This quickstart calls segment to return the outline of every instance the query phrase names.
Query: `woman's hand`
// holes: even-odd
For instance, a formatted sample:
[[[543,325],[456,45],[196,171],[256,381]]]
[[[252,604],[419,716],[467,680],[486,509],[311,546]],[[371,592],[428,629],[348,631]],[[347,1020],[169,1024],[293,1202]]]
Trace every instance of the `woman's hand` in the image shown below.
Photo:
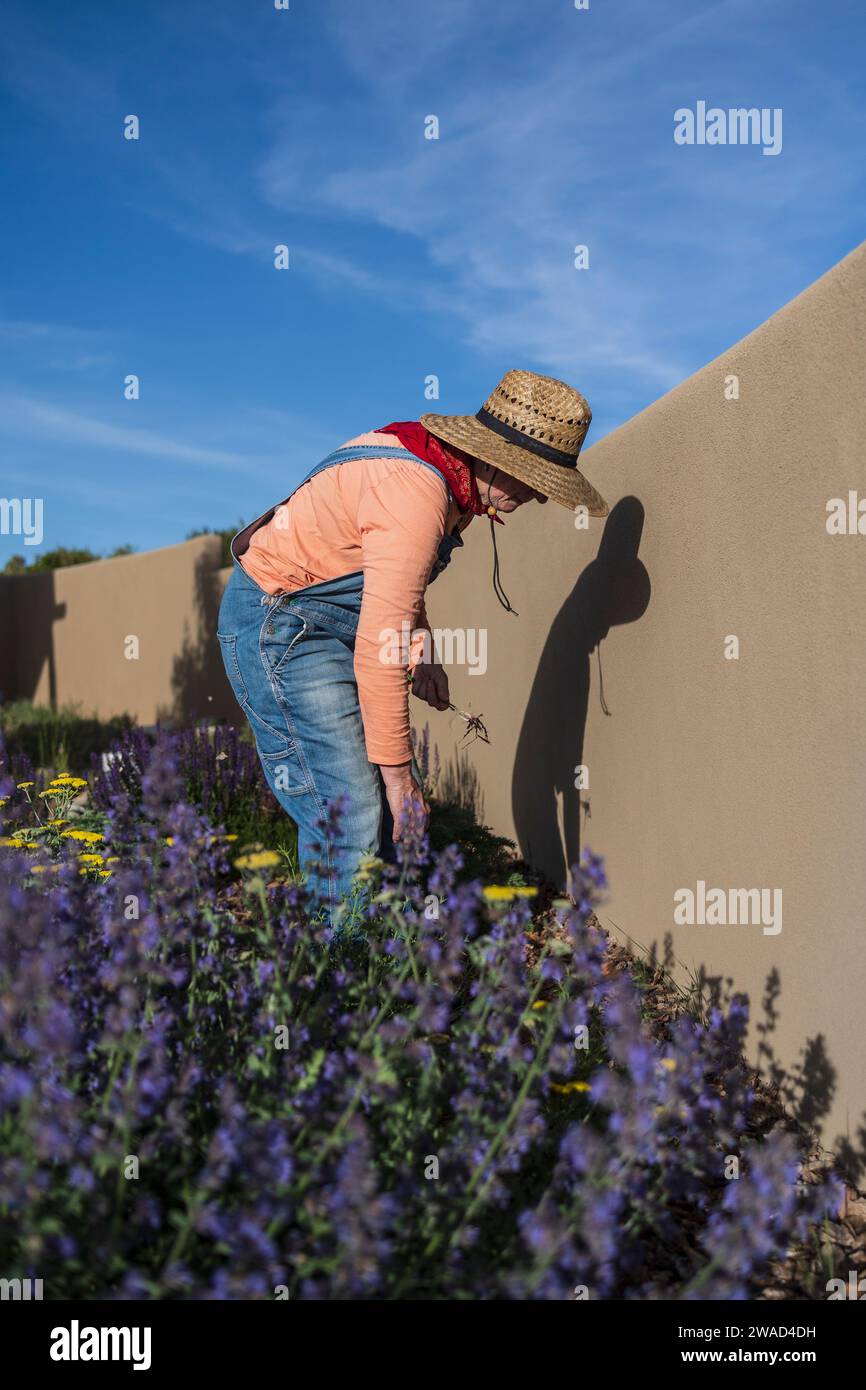
[[[429,816],[429,809],[422,792],[412,774],[411,762],[399,765],[380,765],[386,796],[394,823],[393,838],[395,842],[401,839],[404,827],[404,818],[418,816],[422,829],[426,829]]]
[[[449,684],[446,672],[440,664],[419,662],[414,668],[411,689],[417,697],[425,701],[435,709],[442,711],[449,708],[450,700]]]

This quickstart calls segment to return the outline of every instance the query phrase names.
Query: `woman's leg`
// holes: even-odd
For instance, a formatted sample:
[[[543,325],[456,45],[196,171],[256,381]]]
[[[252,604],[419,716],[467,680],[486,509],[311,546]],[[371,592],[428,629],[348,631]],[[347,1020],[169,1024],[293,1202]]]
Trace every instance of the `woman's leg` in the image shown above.
[[[378,851],[382,826],[382,800],[378,770],[367,759],[350,641],[293,612],[289,604],[262,603],[262,592],[238,569],[231,577],[221,606],[218,633],[226,670],[235,694],[250,723],[267,781],[278,801],[297,824],[299,863],[336,925],[338,904],[350,896],[352,879],[363,854]],[[338,849],[321,863],[315,847],[323,840],[316,823],[327,814],[327,803],[346,794],[350,798]]]

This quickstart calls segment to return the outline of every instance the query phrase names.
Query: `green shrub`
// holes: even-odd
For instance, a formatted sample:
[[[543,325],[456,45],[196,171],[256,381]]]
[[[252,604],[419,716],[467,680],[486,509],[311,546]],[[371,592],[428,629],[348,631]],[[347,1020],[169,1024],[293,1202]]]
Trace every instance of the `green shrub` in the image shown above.
[[[69,704],[57,710],[25,700],[18,700],[0,707],[0,728],[10,754],[24,754],[34,766],[81,774],[91,771],[91,753],[100,754],[109,750],[113,743],[134,725],[132,717],[125,714],[102,720],[95,715],[84,716],[77,705]]]
[[[478,823],[471,809],[453,802],[442,802],[430,797],[429,839],[432,851],[437,855],[451,844],[459,848],[464,863],[459,878],[468,881],[478,878],[487,883],[512,884],[526,881],[515,870],[516,849],[513,841],[496,834],[486,826]]]

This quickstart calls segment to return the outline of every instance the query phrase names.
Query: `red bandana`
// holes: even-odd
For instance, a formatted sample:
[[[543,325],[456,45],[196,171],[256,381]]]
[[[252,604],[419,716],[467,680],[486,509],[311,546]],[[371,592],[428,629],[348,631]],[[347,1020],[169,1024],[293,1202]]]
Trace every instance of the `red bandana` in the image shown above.
[[[471,464],[472,456],[453,446],[447,446],[418,422],[397,422],[383,427],[376,432],[396,435],[402,445],[418,457],[429,463],[444,476],[460,509],[480,516],[486,514],[487,509],[480,501],[477,484]]]

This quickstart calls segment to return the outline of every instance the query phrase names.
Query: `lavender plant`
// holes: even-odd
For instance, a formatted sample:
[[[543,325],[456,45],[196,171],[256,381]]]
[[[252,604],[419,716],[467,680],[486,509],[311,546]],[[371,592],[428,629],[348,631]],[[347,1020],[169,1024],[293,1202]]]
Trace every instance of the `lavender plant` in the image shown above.
[[[256,750],[233,726],[204,726],[181,730],[132,728],[115,741],[107,758],[93,757],[92,795],[94,806],[105,811],[117,796],[127,797],[133,809],[141,805],[143,780],[156,748],[170,748],[180,779],[180,793],[185,801],[198,806],[213,826],[220,826],[243,841],[286,844],[289,849],[296,843],[294,828],[271,793],[264,778]]]
[[[745,1138],[754,1099],[740,1055],[748,1011],[744,999],[711,1014],[707,1028],[682,1018],[661,1047],[643,1029],[638,989],[627,975],[608,976],[592,912],[606,888],[602,864],[588,852],[575,872],[577,903],[561,902],[541,956],[529,964],[523,935],[531,921],[532,890],[458,882],[459,853],[448,848],[426,867],[423,838],[409,833],[395,866],[363,865],[365,940],[337,936],[321,923],[302,883],[267,888],[268,852],[241,855],[245,906],[230,908],[222,890],[235,848],[183,794],[184,746],[161,739],[134,786],[118,775],[102,782],[108,878],[81,874],[75,841],[39,850],[46,872],[15,844],[0,851],[0,1268],[5,1277],[40,1277],[50,1298],[330,1299],[747,1297],[766,1266],[838,1200],[830,1183],[799,1190],[796,1153],[786,1138],[754,1144]],[[322,825],[322,854],[339,852],[340,805]],[[18,789],[0,777],[4,814]],[[725,1179],[733,1156],[741,1176]]]

